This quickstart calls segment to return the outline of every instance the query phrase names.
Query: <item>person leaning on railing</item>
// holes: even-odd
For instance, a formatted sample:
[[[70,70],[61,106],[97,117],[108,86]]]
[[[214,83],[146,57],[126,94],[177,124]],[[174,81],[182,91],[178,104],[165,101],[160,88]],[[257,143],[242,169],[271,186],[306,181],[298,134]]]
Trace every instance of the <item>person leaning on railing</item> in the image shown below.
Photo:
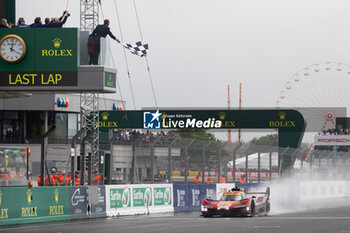
[[[42,23],[41,17],[36,17],[33,24],[30,25],[31,28],[37,28],[44,27],[44,25]]]
[[[62,27],[66,22],[68,18],[70,15],[68,11],[66,11],[68,10],[64,11],[62,16],[59,18],[55,17],[47,26],[49,28],[53,27],[56,28],[62,28]]]
[[[112,39],[118,41],[116,42],[120,43],[120,40],[115,37],[110,30],[109,26],[110,22],[108,19],[104,19],[104,24],[98,25],[97,26],[89,37],[88,46],[88,53],[90,57],[89,65],[98,65],[98,59],[100,52],[100,39],[101,37],[105,38],[108,34]]]
[[[9,25],[6,19],[2,18],[4,19],[1,19],[0,29],[1,28],[9,28]]]
[[[25,24],[25,21],[23,17],[20,17],[18,20],[16,27],[21,28],[29,28],[29,25]]]

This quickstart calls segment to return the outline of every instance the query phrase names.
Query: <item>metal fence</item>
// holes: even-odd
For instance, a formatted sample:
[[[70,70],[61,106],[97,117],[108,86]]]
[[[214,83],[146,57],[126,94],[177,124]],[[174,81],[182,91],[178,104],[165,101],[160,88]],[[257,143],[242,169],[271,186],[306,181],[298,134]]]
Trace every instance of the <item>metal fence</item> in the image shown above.
[[[154,183],[161,182],[184,183],[194,183],[197,177],[201,183],[210,182],[210,178],[215,183],[219,183],[222,175],[226,182],[259,182],[277,179],[282,176],[287,176],[303,178],[316,178],[339,179],[349,178],[350,152],[342,152],[314,150],[310,148],[301,148],[297,149],[245,144],[233,143],[230,149],[228,144],[217,141],[207,141],[177,137],[171,138],[166,136],[150,137],[143,135],[127,138],[119,138],[114,141],[114,154],[112,170],[112,183]],[[281,165],[290,164],[289,169]]]
[[[76,147],[75,164],[72,170],[72,159],[70,145],[48,146],[48,155],[46,160],[47,174],[54,177],[61,177],[61,185],[69,185],[76,179],[76,184],[96,184],[109,183],[116,184],[127,183],[197,183],[204,183],[208,182],[219,183],[223,181],[228,182],[261,182],[279,179],[282,176],[300,179],[350,179],[350,152],[322,150],[313,150],[313,148],[300,148],[296,149],[257,145],[247,143],[241,144],[234,143],[230,145],[217,140],[208,141],[188,138],[172,137],[162,134],[153,135],[149,134],[138,134],[124,135],[120,134],[114,137],[111,160],[106,157],[100,160],[101,163],[98,168],[89,166],[89,148],[84,152],[87,156],[84,160],[86,165],[82,166],[80,145]],[[34,173],[32,179],[37,180],[40,169],[39,162],[33,162],[31,168]],[[111,177],[106,165],[110,161]],[[7,169],[3,169],[0,175],[9,173]],[[52,167],[58,168],[55,174],[51,171]],[[68,182],[66,177],[75,177]],[[284,164],[289,164],[288,169]],[[70,171],[74,170],[73,176]]]

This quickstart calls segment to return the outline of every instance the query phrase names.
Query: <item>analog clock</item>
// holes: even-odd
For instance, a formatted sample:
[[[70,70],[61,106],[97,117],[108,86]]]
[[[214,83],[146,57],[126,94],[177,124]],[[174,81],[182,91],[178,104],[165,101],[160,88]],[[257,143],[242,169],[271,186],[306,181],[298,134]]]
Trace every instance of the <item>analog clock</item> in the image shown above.
[[[8,63],[12,64],[20,62],[24,57],[26,53],[26,46],[22,38],[16,35],[11,34],[4,37],[0,40],[0,55],[1,59]]]

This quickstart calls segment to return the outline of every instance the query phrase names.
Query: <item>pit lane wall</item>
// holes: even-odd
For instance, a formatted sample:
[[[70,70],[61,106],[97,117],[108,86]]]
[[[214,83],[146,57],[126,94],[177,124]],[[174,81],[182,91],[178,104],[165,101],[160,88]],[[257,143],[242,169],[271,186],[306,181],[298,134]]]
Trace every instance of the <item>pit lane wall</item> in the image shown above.
[[[200,210],[201,205],[202,201],[205,197],[211,197],[211,198],[215,199],[217,195],[216,192],[216,186],[218,185],[212,184],[173,184],[174,207],[174,211],[176,212],[185,211],[193,211]]]
[[[108,216],[134,215],[141,214],[159,213],[168,212],[174,212],[173,201],[174,200],[173,193],[173,184],[146,184],[144,185],[114,185],[106,186],[106,191],[107,203],[106,210]]]
[[[155,213],[190,211],[195,211],[200,210],[201,202],[205,196],[214,199],[219,199],[225,191],[235,187],[234,183],[228,183],[226,184],[150,184],[128,185],[88,186],[66,187],[36,187],[32,188],[22,187],[0,187],[0,225],[18,224],[25,223],[55,221],[62,220],[92,218],[110,216],[133,215]],[[287,185],[286,190],[293,189],[293,195],[298,194],[300,201],[307,200],[350,197],[350,181],[306,181],[297,183],[294,185]],[[258,191],[271,184],[266,183],[250,183],[246,184],[236,184],[241,188],[248,188],[249,191]]]
[[[31,188],[23,187],[0,187],[0,225],[5,225],[27,223],[55,221],[62,220],[104,217],[106,216],[106,203],[105,186],[94,186],[86,187],[82,186],[72,187],[54,187],[35,187]]]
[[[19,187],[4,187],[0,189],[0,225],[17,224],[24,223],[39,222],[63,220],[70,219],[70,205],[68,200],[69,194],[69,187],[37,187],[33,188]]]

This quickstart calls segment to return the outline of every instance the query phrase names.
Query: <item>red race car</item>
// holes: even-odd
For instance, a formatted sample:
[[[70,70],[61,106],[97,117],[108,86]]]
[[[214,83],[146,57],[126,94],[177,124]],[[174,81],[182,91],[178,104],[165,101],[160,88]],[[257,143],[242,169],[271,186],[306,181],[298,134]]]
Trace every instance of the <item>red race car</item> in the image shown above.
[[[214,215],[229,216],[246,216],[263,215],[267,215],[270,210],[270,203],[269,199],[270,193],[270,188],[268,187],[266,188],[266,192],[248,192],[241,189],[237,187],[225,192],[220,200],[213,200],[206,197],[202,202],[201,208],[202,216],[206,217],[210,217]],[[257,197],[252,195],[259,195],[262,194],[264,195]]]

